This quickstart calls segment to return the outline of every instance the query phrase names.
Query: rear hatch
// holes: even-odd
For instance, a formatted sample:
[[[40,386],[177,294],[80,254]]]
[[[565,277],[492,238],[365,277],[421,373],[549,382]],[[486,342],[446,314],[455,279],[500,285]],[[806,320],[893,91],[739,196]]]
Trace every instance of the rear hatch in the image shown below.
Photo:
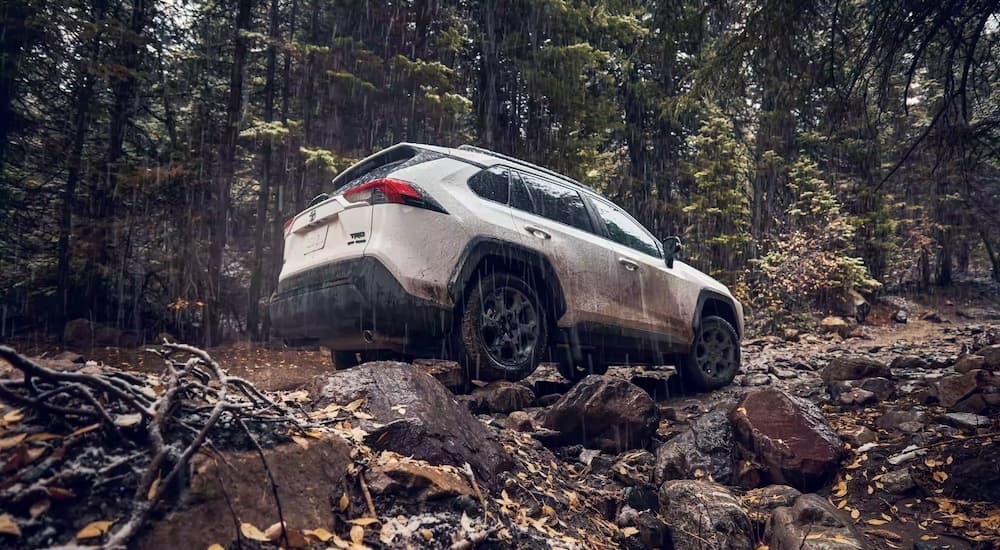
[[[326,264],[363,257],[367,242],[371,239],[373,204],[379,202],[407,202],[421,200],[420,194],[415,192],[403,182],[386,179],[395,171],[440,157],[440,154],[407,144],[401,144],[364,159],[333,179],[334,196],[318,201],[285,223],[284,261],[278,281]]]

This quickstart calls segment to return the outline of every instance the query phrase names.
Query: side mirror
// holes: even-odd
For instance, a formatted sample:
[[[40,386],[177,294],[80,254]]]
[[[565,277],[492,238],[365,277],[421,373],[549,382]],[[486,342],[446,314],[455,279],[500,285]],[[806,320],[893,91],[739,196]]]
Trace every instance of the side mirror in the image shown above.
[[[321,193],[314,197],[310,202],[307,207],[308,208],[316,205],[329,199],[329,195],[326,193]]]
[[[663,240],[665,262],[668,268],[673,268],[675,258],[679,258],[683,247],[682,246],[680,238],[677,236],[669,236]]]

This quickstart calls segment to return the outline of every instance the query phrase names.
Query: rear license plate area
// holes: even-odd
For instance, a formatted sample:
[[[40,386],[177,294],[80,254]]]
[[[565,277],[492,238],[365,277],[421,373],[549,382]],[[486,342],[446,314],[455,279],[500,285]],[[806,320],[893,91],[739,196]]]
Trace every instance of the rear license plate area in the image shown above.
[[[324,248],[327,237],[329,227],[328,224],[308,232],[303,238],[303,254],[306,254],[320,250]]]

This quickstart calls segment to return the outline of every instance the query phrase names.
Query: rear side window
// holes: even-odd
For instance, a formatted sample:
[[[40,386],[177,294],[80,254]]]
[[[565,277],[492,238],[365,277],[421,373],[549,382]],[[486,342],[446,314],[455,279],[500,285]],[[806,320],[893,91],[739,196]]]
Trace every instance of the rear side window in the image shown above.
[[[412,147],[402,147],[400,148],[392,149],[365,162],[354,165],[345,172],[335,178],[335,192],[339,194],[373,180],[388,177],[394,172],[401,169],[440,158],[441,154]]]
[[[660,250],[655,240],[636,222],[626,213],[619,208],[602,200],[594,199],[593,203],[596,207],[598,215],[606,226],[611,240],[620,244],[658,258],[662,257]]]
[[[496,166],[479,172],[469,179],[468,184],[471,190],[480,197],[507,205],[509,193],[509,171],[505,168]]]
[[[526,173],[521,173],[520,177],[524,186],[515,186],[511,199],[511,206],[519,209],[528,211],[555,221],[589,232],[593,231],[588,212],[580,194],[575,190]]]

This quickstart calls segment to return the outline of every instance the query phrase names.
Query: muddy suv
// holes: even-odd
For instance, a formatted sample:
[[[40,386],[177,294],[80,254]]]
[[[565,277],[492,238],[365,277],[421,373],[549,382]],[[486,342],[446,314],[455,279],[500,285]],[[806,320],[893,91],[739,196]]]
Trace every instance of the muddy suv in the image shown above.
[[[658,240],[623,210],[588,187],[558,173],[486,150],[465,145],[456,149],[403,143],[368,157],[333,179],[334,195],[318,195],[307,208],[284,224],[284,262],[270,307],[273,331],[290,345],[324,345],[331,349],[338,369],[368,360],[398,356],[452,358],[464,365],[472,379],[523,379],[545,360],[557,363],[561,373],[572,381],[619,364],[676,364],[687,384],[703,391],[729,384],[739,367],[743,317],[742,307],[724,285],[678,260],[679,239]]]

